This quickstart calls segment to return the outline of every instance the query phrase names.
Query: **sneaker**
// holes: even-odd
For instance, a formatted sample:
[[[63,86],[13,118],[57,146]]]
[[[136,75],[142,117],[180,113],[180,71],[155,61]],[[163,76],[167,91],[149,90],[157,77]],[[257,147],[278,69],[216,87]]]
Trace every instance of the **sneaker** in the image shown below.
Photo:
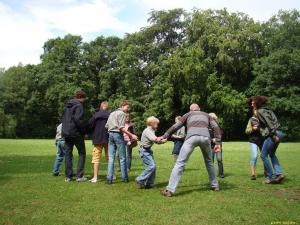
[[[71,178],[65,178],[65,182],[70,182],[74,180]]]
[[[256,175],[252,175],[250,179],[252,180],[256,180]]]
[[[140,189],[145,189],[145,187],[144,183],[137,181],[136,180],[137,187]]]
[[[221,178],[225,178],[225,175],[224,174],[220,174],[219,177]]]
[[[110,185],[114,183],[113,182],[112,180],[108,180],[107,179],[106,184]]]
[[[145,189],[151,189],[155,188],[155,185],[153,184],[148,184],[150,185],[147,185],[146,184]]]
[[[97,183],[98,179],[97,181],[97,178],[93,178],[88,181],[92,183]]]
[[[275,180],[276,180],[277,183],[281,183],[282,181],[283,179],[284,181],[285,176],[281,174],[277,176]]]
[[[220,191],[220,188],[218,187],[212,187],[212,189],[211,187],[212,191]]]
[[[88,181],[88,178],[84,177],[80,177],[82,178],[77,178],[76,181],[79,182],[84,182]]]
[[[277,181],[273,179],[266,178],[263,182],[263,184],[277,184]]]
[[[174,195],[175,194],[168,190],[162,190],[161,193],[162,196],[167,197],[173,197]]]

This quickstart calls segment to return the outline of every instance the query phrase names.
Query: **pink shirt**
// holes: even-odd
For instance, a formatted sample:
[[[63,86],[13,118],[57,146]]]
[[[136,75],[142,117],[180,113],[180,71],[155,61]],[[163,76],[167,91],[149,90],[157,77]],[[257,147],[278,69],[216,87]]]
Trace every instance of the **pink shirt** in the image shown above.
[[[123,133],[124,139],[126,141],[130,141],[130,137],[125,133]],[[125,130],[127,130],[128,132],[129,124],[127,123],[125,123],[125,128],[124,126]]]

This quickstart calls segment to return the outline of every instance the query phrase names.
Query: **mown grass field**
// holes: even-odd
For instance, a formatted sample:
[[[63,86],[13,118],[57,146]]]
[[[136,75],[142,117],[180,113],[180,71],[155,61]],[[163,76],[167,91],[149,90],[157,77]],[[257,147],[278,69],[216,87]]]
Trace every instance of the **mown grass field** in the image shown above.
[[[158,192],[166,186],[174,162],[171,156],[172,143],[154,147],[154,152],[158,166],[156,188],[149,190],[140,190],[135,187],[134,179],[141,171],[143,166],[135,149],[133,167],[130,173],[130,183],[126,184],[120,182],[120,174],[117,173],[118,177],[116,183],[111,186],[104,183],[107,164],[103,160],[100,176],[101,182],[95,184],[89,183],[64,183],[64,176],[52,177],[51,172],[55,155],[54,140],[0,140],[0,224],[26,224],[47,225],[76,224],[85,225],[90,224],[117,225],[146,225],[217,224],[300,224],[300,143],[284,143],[279,147],[278,154],[287,179],[281,185],[263,185],[262,164],[259,159],[258,164],[259,179],[255,181],[249,180],[249,151],[247,142],[232,142],[224,143],[224,162],[226,178],[220,180],[221,191],[217,193],[210,191],[208,187],[208,179],[201,153],[196,149],[188,163],[175,198],[163,198]],[[86,142],[88,156],[86,163],[86,175],[91,176],[91,141]]]

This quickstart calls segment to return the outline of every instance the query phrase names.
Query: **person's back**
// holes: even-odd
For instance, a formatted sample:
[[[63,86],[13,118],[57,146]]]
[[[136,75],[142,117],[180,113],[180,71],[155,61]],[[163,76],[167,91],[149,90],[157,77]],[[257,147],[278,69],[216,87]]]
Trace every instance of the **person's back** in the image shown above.
[[[106,124],[110,114],[110,112],[105,110],[106,111],[99,111],[95,113],[92,119],[92,124],[93,134],[92,136],[93,144],[107,144],[108,142],[108,133],[106,128],[105,127]]]
[[[64,111],[62,125],[62,136],[65,137],[75,137],[82,136],[86,127],[86,125],[84,121],[84,112],[82,104],[76,99],[71,99],[66,105]]]
[[[187,133],[185,139],[186,140],[193,136],[198,136],[211,137],[209,130],[209,127],[213,128],[214,133],[214,137],[216,140],[216,144],[219,144],[221,140],[221,131],[218,125],[215,121],[211,119],[207,113],[199,110],[192,110],[181,117],[178,122],[171,127],[165,134],[164,137],[169,137],[171,133],[173,133],[181,127],[185,125],[187,129]]]

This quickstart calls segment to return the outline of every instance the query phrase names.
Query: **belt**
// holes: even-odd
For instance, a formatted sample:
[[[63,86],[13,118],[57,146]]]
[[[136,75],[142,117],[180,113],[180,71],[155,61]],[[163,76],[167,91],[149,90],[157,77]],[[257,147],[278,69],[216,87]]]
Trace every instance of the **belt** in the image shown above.
[[[140,148],[142,148],[146,150],[151,150],[151,147],[145,147],[141,145]]]

